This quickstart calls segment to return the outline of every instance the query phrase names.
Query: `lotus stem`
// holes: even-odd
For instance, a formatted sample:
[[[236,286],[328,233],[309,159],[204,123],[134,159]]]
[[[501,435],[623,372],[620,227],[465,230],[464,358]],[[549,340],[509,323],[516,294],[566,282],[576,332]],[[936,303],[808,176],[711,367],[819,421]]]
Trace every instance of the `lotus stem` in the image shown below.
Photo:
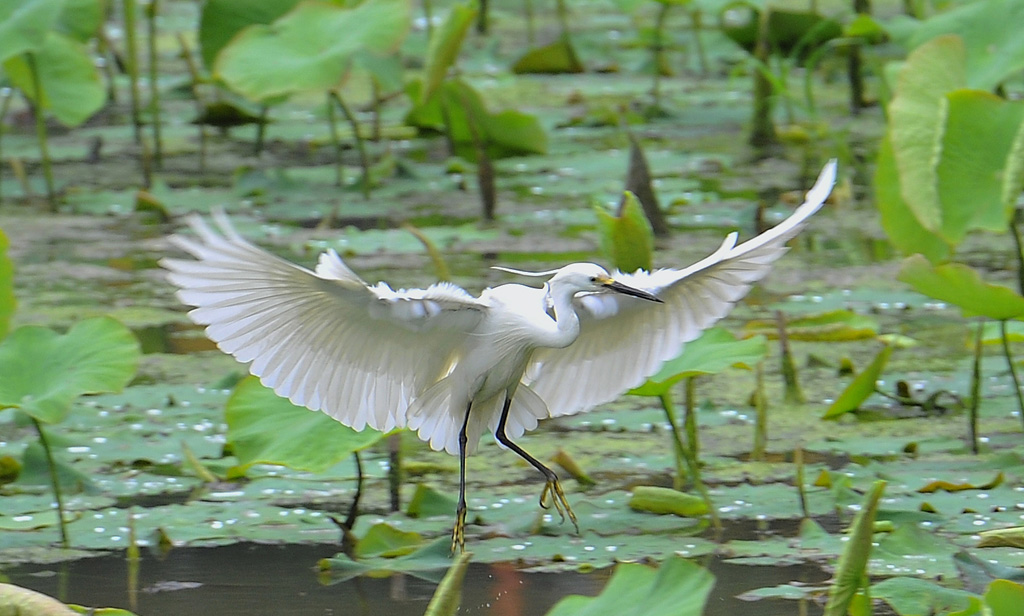
[[[389,462],[388,473],[390,500],[390,506],[392,513],[401,510],[400,490],[402,482],[402,455],[401,451],[402,437],[402,432],[397,432],[388,437],[388,442]]]
[[[12,92],[10,88],[0,88],[0,165],[2,165],[3,155],[2,145],[4,133],[4,121],[6,117],[12,97]],[[0,173],[0,204],[2,204],[2,173]]]
[[[675,476],[673,479],[673,487],[677,490],[681,490],[684,484],[687,474],[684,465],[687,464],[686,459],[686,448],[680,434],[675,415],[674,405],[672,401],[670,391],[664,391],[659,398],[669,424],[674,446],[674,458],[676,470]]]
[[[755,424],[754,441],[751,453],[750,460],[764,460],[766,451],[767,441],[767,403],[764,384],[764,361],[758,363],[755,373],[756,385],[756,391],[754,397],[756,416]]]
[[[329,95],[337,104],[342,113],[350,125],[356,145],[362,169],[361,191],[365,199],[370,199],[371,183],[369,158],[364,140],[360,134],[359,125],[357,119],[349,107],[343,100],[338,92],[332,91]]]
[[[802,516],[804,518],[810,518],[808,508],[805,485],[804,464],[804,452],[802,447],[797,447],[794,451],[795,479],[800,505]]]
[[[331,141],[335,152],[335,185],[339,187],[343,187],[343,170],[341,156],[341,144],[336,125],[336,115],[330,94],[328,94],[327,107],[327,116]]]
[[[158,82],[158,63],[156,18],[159,8],[159,0],[149,0],[146,10],[149,89],[150,98],[149,105],[154,140],[153,159],[154,167],[159,171],[162,167],[162,148],[160,102]]]
[[[265,104],[261,104],[259,111],[259,120],[257,123],[257,131],[253,151],[253,156],[260,157],[264,148],[266,127],[268,121],[269,105]]]
[[[33,87],[33,97],[32,106],[35,117],[37,139],[39,143],[41,168],[44,178],[50,212],[56,212],[58,207],[50,157],[48,147],[48,143],[44,112],[42,103],[43,97],[42,86],[34,53],[28,51],[25,55],[31,76]]]
[[[1007,320],[1000,320],[1001,340],[1004,354],[1006,358],[1009,370],[1014,386],[1022,421],[1024,421],[1024,394],[1021,390],[1021,385],[1014,363],[1009,343],[1007,327]]]
[[[1016,258],[1018,266],[1017,276],[1018,280],[1018,292],[1024,295],[1024,245],[1017,224],[1017,218],[1019,215],[1019,210],[1016,210],[1009,224],[1009,229],[1015,245],[1016,251]]]
[[[976,336],[973,363],[971,387],[971,400],[969,410],[969,427],[968,434],[972,453],[979,454],[978,433],[978,416],[980,401],[981,373],[981,363],[983,339],[983,323],[979,321],[979,326]]]
[[[663,39],[665,24],[670,7],[670,3],[660,3],[659,9],[655,24],[654,33],[654,41],[652,47],[652,55],[654,74],[652,88],[652,98],[655,109],[659,109],[661,105],[660,92],[661,74],[664,52],[664,46]]]
[[[696,388],[697,376],[692,376],[687,378],[685,382],[684,397],[685,402],[684,411],[684,427],[687,437],[687,442],[690,452],[695,460],[699,459],[700,448],[696,417]]]
[[[61,541],[62,545],[65,549],[70,548],[70,542],[65,520],[65,510],[58,475],[56,463],[53,457],[51,448],[41,423],[35,417],[31,417],[33,424],[37,432],[46,457],[48,469],[57,507],[58,523],[61,535]]]

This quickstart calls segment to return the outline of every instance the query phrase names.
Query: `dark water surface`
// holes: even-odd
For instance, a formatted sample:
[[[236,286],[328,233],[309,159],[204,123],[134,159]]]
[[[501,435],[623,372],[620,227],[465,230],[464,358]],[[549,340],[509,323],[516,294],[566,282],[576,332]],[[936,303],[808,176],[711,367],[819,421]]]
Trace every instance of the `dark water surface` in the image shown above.
[[[315,567],[318,559],[335,555],[336,547],[324,545],[298,545],[278,546],[240,544],[222,547],[173,550],[162,560],[144,554],[139,573],[137,613],[143,616],[179,616],[183,614],[215,614],[219,616],[304,615],[420,615],[425,611],[436,584],[405,575],[382,579],[360,578],[331,585],[320,584]],[[531,573],[519,571],[512,564],[486,565],[471,565],[465,580],[461,614],[483,614],[499,616],[541,616],[562,597],[572,594],[597,595],[613,571],[609,568],[592,573]],[[80,605],[130,608],[127,563],[121,554],[54,565],[26,565],[5,572],[12,582]],[[734,596],[749,589],[797,581],[817,584],[828,576],[813,566],[774,567],[735,565],[713,560],[700,562],[715,574],[717,581],[704,615],[709,616],[734,616],[738,615],[777,616],[801,613],[796,602],[773,601],[743,602]],[[808,604],[806,614],[821,614],[821,608]]]

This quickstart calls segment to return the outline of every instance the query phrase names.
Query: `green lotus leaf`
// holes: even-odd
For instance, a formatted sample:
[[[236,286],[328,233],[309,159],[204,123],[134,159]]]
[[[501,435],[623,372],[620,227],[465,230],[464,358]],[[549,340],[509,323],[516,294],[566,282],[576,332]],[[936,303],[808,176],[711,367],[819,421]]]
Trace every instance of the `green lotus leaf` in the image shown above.
[[[831,419],[850,411],[856,410],[875,390],[876,382],[894,350],[892,346],[886,345],[882,349],[865,369],[859,373],[822,416],[823,419]]]
[[[27,326],[16,329],[0,345],[0,373],[6,378],[0,379],[0,408],[16,408],[42,422],[57,423],[66,417],[74,400],[84,394],[120,391],[134,376],[140,357],[139,345],[133,334],[121,323],[109,317],[98,317],[79,322],[64,335],[40,326]]]
[[[966,52],[967,84],[980,90],[992,90],[1009,77],[1024,68],[1024,39],[1020,35],[1019,24],[1024,23],[1024,4],[1016,0],[988,0],[964,4],[929,19],[915,29],[908,42],[909,47],[916,47],[941,35],[952,34],[962,38]]]
[[[323,471],[349,457],[355,452],[370,446],[382,438],[382,433],[368,428],[358,432],[340,423],[323,413],[296,406],[262,385],[256,377],[249,376],[239,383],[225,405],[225,419],[228,426],[227,439],[240,463],[233,471],[240,474],[254,464],[261,463],[282,465],[294,469],[318,472]]]
[[[654,240],[653,230],[645,215],[638,199],[632,192],[626,191],[623,198],[624,202],[619,215],[613,215],[602,208],[596,209],[599,221],[600,241],[602,251],[620,271],[631,272],[641,269],[648,270],[652,269],[652,259]]]
[[[23,52],[37,49],[42,46],[52,26],[60,14],[64,0],[23,0],[19,2],[11,1],[0,3],[0,62]]]
[[[913,289],[932,298],[960,307],[965,316],[982,316],[997,320],[1015,319],[1024,316],[1024,297],[1007,287],[984,282],[976,271],[966,265],[955,263],[933,266],[922,255],[915,255],[905,259],[896,279],[910,284]]]
[[[600,595],[593,597],[574,595],[562,599],[548,612],[547,616],[603,616],[607,615],[626,616],[634,615],[655,616],[700,616],[715,581],[713,575],[705,569],[680,557],[671,557],[656,570],[641,564],[623,563],[617,566],[615,572]]]
[[[325,92],[340,86],[349,69],[352,56],[361,51],[384,53],[394,50],[404,38],[410,26],[410,4],[408,0],[369,0],[351,9],[313,0],[299,4],[296,8],[269,25],[257,24],[244,29],[218,55],[214,66],[215,72],[230,88],[255,101],[302,92]]]
[[[474,4],[457,4],[452,6],[448,16],[442,26],[433,32],[428,46],[424,72],[424,86],[420,93],[420,103],[424,102],[431,97],[446,76],[449,68],[454,64],[462,45],[466,33],[476,16],[477,11]]]
[[[198,35],[201,57],[206,67],[213,67],[218,54],[231,40],[236,35],[246,27],[257,24],[270,24],[293,9],[300,0],[261,0],[257,3],[250,0],[207,0],[202,4]]]
[[[659,372],[649,378],[647,382],[629,392],[634,395],[651,396],[660,396],[683,378],[704,374],[714,374],[734,366],[749,368],[760,362],[767,353],[767,344],[764,336],[757,336],[739,341],[728,331],[718,326],[705,331],[700,337],[686,344],[681,354],[663,365]]]
[[[943,128],[949,112],[945,94],[966,86],[966,66],[962,40],[954,36],[943,36],[923,45],[911,53],[901,69],[895,94],[889,106],[890,126],[889,134],[900,181],[900,196],[923,226],[930,231],[939,232],[943,223],[937,181],[936,159]]]
[[[71,127],[81,124],[102,107],[106,99],[106,92],[92,58],[85,45],[70,37],[56,32],[50,32],[42,46],[32,51],[39,77],[42,107],[53,114],[62,124]],[[36,90],[28,60],[24,54],[7,59],[3,64],[3,68],[12,83],[32,100],[36,100]]]

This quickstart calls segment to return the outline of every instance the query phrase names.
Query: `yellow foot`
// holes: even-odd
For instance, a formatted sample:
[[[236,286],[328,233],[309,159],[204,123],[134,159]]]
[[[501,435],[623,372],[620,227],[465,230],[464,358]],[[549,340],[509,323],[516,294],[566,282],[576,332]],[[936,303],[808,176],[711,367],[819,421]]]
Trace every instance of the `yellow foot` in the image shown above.
[[[458,551],[464,553],[465,551],[465,527],[466,509],[459,509],[457,512],[457,517],[455,526],[453,530],[451,549],[451,553],[454,554]]]
[[[580,534],[576,516],[571,507],[558,480],[554,479],[546,482],[540,497],[540,506],[546,509],[549,507],[547,498],[551,497],[551,502],[561,518],[563,524],[567,515],[574,526],[576,534]]]

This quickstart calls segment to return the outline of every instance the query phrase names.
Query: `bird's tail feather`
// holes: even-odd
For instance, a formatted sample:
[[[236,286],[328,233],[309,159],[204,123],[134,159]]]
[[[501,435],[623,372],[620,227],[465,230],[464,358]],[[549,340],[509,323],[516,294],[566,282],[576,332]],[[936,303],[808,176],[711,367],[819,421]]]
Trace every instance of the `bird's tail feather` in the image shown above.
[[[416,431],[419,438],[429,443],[430,447],[437,451],[444,450],[453,455],[459,455],[458,439],[468,401],[454,399],[451,385],[447,376],[430,387],[409,406],[407,417],[407,426]],[[520,385],[513,397],[505,432],[509,438],[515,439],[537,426],[539,420],[549,416],[548,409],[542,398],[526,385]],[[497,429],[504,396],[497,396],[488,400],[474,402],[467,428],[467,455],[473,453],[485,429],[492,433]]]

